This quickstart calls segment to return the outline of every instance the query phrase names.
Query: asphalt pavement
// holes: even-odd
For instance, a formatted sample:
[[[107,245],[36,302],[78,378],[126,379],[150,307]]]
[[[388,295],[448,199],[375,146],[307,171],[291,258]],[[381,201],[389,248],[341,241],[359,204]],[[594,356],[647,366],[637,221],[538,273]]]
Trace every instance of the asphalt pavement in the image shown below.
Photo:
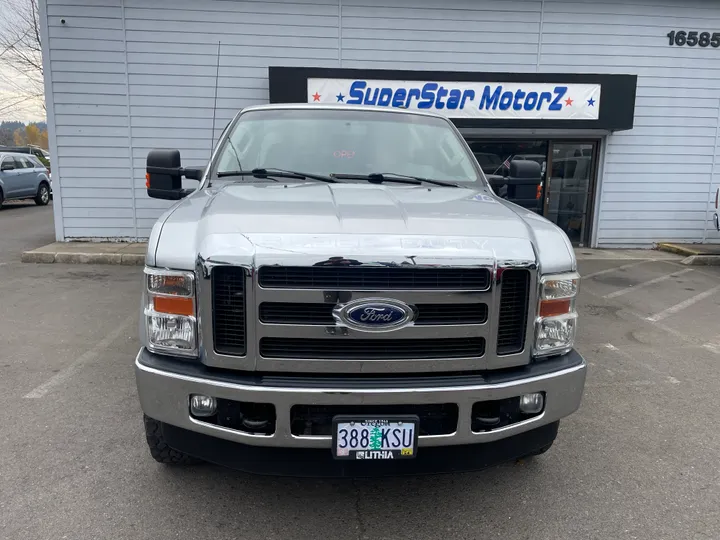
[[[683,267],[674,256],[647,252],[580,252],[580,269],[585,276],[578,305],[581,317],[578,349],[589,361],[587,389],[581,410],[562,422],[555,446],[543,456],[474,473],[398,479],[315,480],[253,476],[208,465],[179,469],[155,464],[146,450],[132,367],[138,344],[136,335],[141,269],[135,267],[20,263],[20,251],[52,242],[52,209],[29,205],[0,211],[0,430],[0,539],[163,539],[167,538],[238,539],[501,539],[505,540],[652,539],[716,539],[720,537],[720,443],[716,420],[720,402],[720,338],[716,332],[720,299],[720,268]]]

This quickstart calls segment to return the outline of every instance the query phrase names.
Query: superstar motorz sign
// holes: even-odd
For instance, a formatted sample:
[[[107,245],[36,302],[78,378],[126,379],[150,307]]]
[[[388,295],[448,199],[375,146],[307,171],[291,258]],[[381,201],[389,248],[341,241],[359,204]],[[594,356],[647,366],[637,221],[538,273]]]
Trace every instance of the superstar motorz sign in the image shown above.
[[[598,84],[531,83],[423,81],[315,78],[308,78],[307,83],[307,98],[309,103],[326,103],[398,108],[434,112],[451,118],[595,120],[599,118],[601,88]]]

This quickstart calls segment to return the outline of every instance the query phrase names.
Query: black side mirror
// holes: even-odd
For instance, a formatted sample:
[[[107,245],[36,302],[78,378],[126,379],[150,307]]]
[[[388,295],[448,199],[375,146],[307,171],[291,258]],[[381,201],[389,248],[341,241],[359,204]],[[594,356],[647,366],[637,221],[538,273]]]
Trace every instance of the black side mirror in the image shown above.
[[[528,178],[537,179],[541,177],[541,167],[539,163],[531,160],[515,160],[510,163],[509,176],[511,178]]]
[[[171,200],[179,200],[190,194],[194,190],[182,189],[182,177],[184,176],[189,179],[201,180],[204,170],[200,168],[182,168],[179,150],[154,149],[148,153],[146,165],[146,185],[148,196],[152,198]]]

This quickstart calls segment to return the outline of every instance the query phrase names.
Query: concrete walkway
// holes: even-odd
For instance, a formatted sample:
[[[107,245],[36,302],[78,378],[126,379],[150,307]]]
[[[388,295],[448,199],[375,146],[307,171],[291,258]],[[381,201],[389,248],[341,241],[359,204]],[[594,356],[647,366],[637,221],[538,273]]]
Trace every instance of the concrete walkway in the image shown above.
[[[22,262],[30,263],[98,264],[129,265],[144,265],[147,243],[73,242],[56,242],[37,249],[26,251],[22,254]],[[642,249],[624,249],[616,250],[576,248],[576,255],[578,260],[653,260],[680,259],[676,253]]]
[[[23,252],[21,260],[27,263],[52,263],[85,264],[144,265],[147,243],[129,243],[69,242],[56,242],[43,247]]]

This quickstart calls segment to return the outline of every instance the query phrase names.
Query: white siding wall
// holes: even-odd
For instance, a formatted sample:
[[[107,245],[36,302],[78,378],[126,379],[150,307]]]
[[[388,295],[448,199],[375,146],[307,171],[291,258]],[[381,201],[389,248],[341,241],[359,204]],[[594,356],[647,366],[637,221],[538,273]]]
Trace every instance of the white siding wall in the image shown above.
[[[60,199],[63,231],[57,231],[58,238],[146,238],[155,220],[171,202],[147,198],[145,187],[145,160],[149,149],[160,147],[180,149],[185,165],[205,165],[210,154],[218,40],[222,42],[215,140],[239,108],[268,101],[267,66],[276,65],[338,67],[338,0],[295,0],[291,2],[162,0],[46,0],[57,156],[54,171],[61,187]]]
[[[707,227],[709,240],[718,241],[708,208],[711,188],[717,185],[718,178],[712,181],[720,102],[720,49],[709,48],[669,46],[666,34],[671,30],[717,31],[720,26],[720,3],[712,0],[634,0],[572,1],[546,0],[544,10],[541,59],[541,71],[617,73],[624,72],[638,74],[634,130],[616,133],[607,138],[606,159],[601,189],[597,236],[600,245],[646,245],[656,240],[702,241]]]
[[[720,48],[669,47],[665,34],[671,30],[720,30],[720,4],[711,0],[571,0],[392,0],[250,0],[47,0],[52,120],[57,151],[53,165],[61,185],[61,237],[146,237],[154,220],[168,203],[147,198],[144,187],[144,159],[152,147],[179,147],[186,165],[204,164],[210,154],[211,134],[216,138],[238,108],[268,101],[268,65],[485,71],[638,73],[635,129],[608,136],[597,220],[598,245],[648,245],[656,240],[720,241],[710,222],[709,202],[719,179],[713,178],[720,109]],[[212,112],[217,41],[222,41],[216,129],[212,134]]]

